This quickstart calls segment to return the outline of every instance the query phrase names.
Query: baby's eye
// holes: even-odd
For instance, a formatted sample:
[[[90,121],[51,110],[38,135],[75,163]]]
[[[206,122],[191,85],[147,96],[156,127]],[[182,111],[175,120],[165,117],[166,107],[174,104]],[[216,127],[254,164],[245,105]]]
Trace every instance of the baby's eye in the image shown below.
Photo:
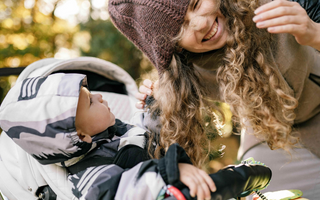
[[[90,106],[92,103],[92,98],[90,96]]]

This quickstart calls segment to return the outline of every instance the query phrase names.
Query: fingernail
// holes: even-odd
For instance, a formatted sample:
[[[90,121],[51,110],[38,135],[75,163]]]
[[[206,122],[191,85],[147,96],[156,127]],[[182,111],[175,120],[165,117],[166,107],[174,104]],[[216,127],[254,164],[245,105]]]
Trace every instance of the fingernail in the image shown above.
[[[260,8],[258,8],[253,12],[256,14],[258,14],[260,12]]]
[[[270,32],[274,31],[276,29],[273,27],[269,27],[267,30]]]
[[[255,22],[256,18],[254,16],[252,20]]]
[[[153,93],[151,92],[153,91],[149,90],[147,91],[148,95],[151,95]]]
[[[264,24],[264,22],[259,22],[255,25],[258,27],[262,27]]]
[[[137,107],[141,109],[142,109],[144,105],[142,101],[138,102],[137,103]]]
[[[141,94],[141,98],[146,99],[147,98],[147,94]]]

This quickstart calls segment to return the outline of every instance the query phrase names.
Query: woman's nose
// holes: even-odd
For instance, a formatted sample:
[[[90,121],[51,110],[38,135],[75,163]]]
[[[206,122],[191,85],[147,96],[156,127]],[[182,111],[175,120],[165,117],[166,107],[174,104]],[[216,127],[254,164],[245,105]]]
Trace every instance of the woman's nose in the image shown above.
[[[200,31],[204,30],[207,26],[207,21],[206,17],[202,16],[195,16],[191,19],[190,23],[190,27],[195,31]]]

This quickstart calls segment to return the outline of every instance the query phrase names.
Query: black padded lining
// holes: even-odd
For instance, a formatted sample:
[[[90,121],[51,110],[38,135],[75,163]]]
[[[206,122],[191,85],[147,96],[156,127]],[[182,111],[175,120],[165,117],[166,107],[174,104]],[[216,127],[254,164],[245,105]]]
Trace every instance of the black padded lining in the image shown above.
[[[88,85],[88,89],[91,91],[99,91],[110,92],[127,95],[128,94],[124,83],[119,82],[108,78],[93,72],[84,70],[59,70],[52,73],[76,73],[85,74],[87,77]]]

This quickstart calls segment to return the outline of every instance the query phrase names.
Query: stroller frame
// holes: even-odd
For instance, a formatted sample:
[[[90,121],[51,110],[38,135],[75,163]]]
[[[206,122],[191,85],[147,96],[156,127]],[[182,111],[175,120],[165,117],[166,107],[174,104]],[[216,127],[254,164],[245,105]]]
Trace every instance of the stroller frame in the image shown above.
[[[57,194],[57,200],[64,200],[77,199],[72,193],[67,178],[67,173],[65,169],[56,165],[42,165],[18,146],[4,132],[0,135],[0,190],[4,196],[10,200],[33,199],[42,199],[36,194],[39,194],[39,188],[49,185],[51,189]],[[134,107],[137,100],[133,95],[138,92],[137,85],[131,76],[124,70],[118,66],[110,62],[96,58],[90,57],[80,57],[78,58],[63,60],[50,58],[39,60],[25,68],[19,76],[17,82],[21,81],[27,78],[38,76],[45,76],[62,70],[71,72],[81,70],[97,74],[111,80],[123,83],[127,92],[127,95],[110,92],[92,91],[92,93],[98,92],[108,101],[111,108],[116,117],[124,121],[129,121],[138,110]],[[0,194],[0,200],[2,199]]]

